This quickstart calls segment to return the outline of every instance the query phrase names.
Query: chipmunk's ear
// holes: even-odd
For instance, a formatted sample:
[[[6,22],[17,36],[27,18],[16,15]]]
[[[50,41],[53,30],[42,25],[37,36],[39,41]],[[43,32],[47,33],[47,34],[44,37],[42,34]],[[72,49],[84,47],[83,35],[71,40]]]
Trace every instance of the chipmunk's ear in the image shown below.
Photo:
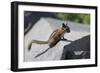
[[[62,27],[66,27],[67,26],[63,23],[62,22]]]

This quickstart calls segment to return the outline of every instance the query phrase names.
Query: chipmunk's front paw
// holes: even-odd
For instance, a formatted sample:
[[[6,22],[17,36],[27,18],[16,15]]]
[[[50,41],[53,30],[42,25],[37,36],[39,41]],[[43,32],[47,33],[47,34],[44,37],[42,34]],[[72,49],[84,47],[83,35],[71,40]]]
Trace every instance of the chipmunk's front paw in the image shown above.
[[[67,40],[66,38],[64,38],[60,40],[64,41],[68,41]]]

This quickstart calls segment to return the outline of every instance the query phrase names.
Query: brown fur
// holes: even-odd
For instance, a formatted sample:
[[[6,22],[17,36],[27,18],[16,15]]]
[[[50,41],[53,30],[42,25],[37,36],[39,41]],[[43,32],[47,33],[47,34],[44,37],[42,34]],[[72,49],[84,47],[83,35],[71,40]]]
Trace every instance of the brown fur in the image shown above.
[[[44,41],[32,40],[28,47],[29,51],[30,50],[32,43],[43,44],[48,44],[49,46],[49,48],[51,48],[55,46],[61,39],[63,37],[64,39],[64,36],[65,32],[69,33],[70,32],[70,28],[66,25],[62,24],[64,25],[60,28],[55,30],[54,31],[50,36],[48,40],[49,41]]]

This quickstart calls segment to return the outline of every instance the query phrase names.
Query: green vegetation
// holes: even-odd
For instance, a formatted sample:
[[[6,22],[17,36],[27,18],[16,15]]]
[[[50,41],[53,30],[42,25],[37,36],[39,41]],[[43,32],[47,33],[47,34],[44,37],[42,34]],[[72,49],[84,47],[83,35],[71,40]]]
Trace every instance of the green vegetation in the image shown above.
[[[55,13],[56,17],[60,18],[59,19],[71,21],[77,22],[77,23],[90,24],[90,14],[85,14],[73,13]]]

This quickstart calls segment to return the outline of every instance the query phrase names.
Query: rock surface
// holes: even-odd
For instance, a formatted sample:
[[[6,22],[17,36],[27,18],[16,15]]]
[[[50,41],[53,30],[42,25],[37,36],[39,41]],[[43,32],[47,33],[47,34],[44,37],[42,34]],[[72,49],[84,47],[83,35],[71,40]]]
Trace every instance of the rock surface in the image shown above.
[[[34,61],[40,61],[55,60],[59,60],[61,59],[63,55],[61,55],[65,52],[63,52],[64,50],[64,46],[67,45],[68,45],[72,42],[65,41],[61,41],[54,47],[48,50],[47,52],[40,56],[36,58],[35,57],[36,55],[44,51],[48,48],[48,44],[41,45],[33,43],[31,47],[31,49],[32,50],[28,51],[28,46],[32,39],[33,40],[40,40],[44,41],[48,40],[49,37],[52,32],[56,29],[62,26],[60,25],[65,21],[57,20],[59,19],[49,18],[42,18],[35,24],[34,25],[30,30],[25,36],[24,40],[25,40],[24,56],[24,60],[25,62]],[[68,21],[68,23],[67,21],[69,28],[70,26],[71,33],[66,33],[64,37],[68,39],[68,40],[75,41],[81,38],[90,34],[90,29],[89,25],[86,25],[73,22]]]

